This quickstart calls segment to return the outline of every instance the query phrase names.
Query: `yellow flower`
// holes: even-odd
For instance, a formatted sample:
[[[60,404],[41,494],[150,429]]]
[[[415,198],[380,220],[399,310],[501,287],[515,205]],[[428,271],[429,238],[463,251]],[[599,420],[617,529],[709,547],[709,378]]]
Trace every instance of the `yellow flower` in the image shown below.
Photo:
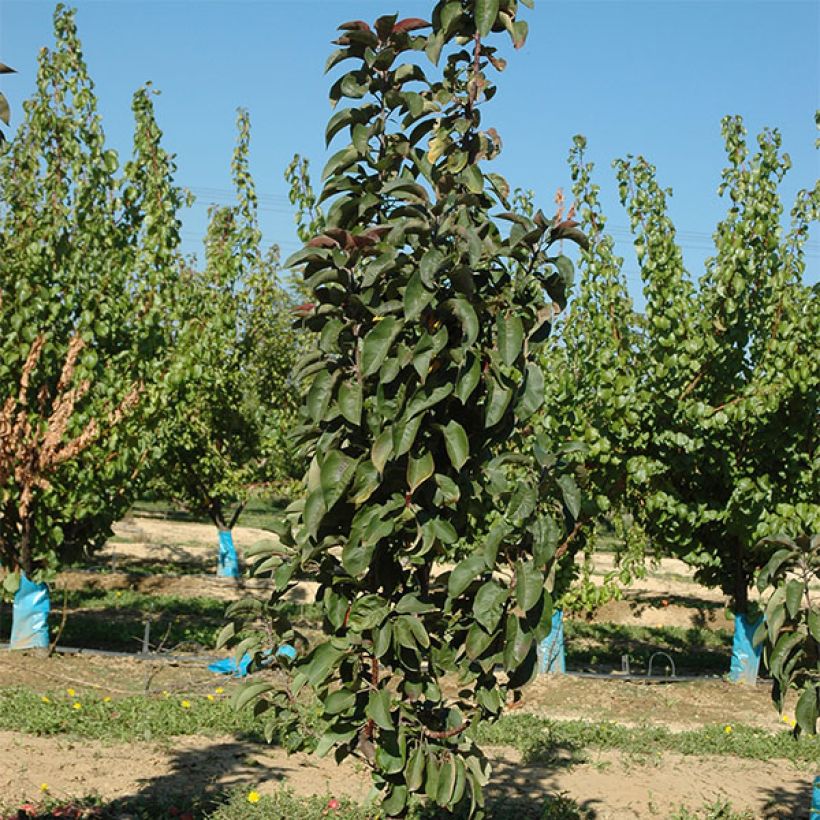
[[[215,692],[217,694],[222,694],[224,693],[224,689],[221,687],[216,687]]]
[[[50,703],[50,699],[47,696],[43,695],[45,696],[41,696],[41,701],[44,703]]]
[[[723,730],[725,734],[731,734],[733,730],[732,726],[730,725],[726,725]]]
[[[792,718],[786,715],[782,715],[782,721],[786,724],[792,728],[794,728],[796,724],[796,721]]]
[[[40,791],[45,793],[49,791],[49,787],[47,783],[42,783],[40,786]]]
[[[76,693],[74,689],[69,687],[66,691],[69,696],[71,697],[75,697]]]
[[[213,694],[209,694],[205,696],[207,700],[212,702],[215,700],[215,696]]]
[[[168,698],[170,697],[170,695],[169,691],[165,690],[163,690],[162,693],[163,697]]]
[[[106,696],[103,698],[103,702],[106,703],[107,703],[111,701],[111,697],[110,696]]]
[[[191,707],[191,702],[188,700],[182,700],[181,702],[181,706],[183,709],[187,709]]]
[[[118,590],[117,590],[115,594],[116,597],[121,597],[122,595],[122,591]]]
[[[74,702],[71,707],[75,710],[81,710],[83,705],[79,702]]]
[[[254,804],[259,802],[261,798],[260,794],[257,791],[253,790],[248,793],[247,798],[247,802]]]

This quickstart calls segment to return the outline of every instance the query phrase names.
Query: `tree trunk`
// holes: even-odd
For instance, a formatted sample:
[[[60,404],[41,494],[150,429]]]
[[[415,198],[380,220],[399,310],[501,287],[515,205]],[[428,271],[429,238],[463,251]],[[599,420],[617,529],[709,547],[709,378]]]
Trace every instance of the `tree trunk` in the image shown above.
[[[744,562],[744,544],[740,538],[735,538],[735,567],[734,590],[733,596],[734,600],[733,610],[736,615],[745,615],[748,610],[748,591],[749,581]]]

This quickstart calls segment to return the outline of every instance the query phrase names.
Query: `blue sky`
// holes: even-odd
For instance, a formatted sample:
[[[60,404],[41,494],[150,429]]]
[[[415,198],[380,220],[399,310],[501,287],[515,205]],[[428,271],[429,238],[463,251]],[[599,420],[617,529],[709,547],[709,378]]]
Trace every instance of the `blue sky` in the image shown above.
[[[565,159],[574,134],[583,133],[589,140],[589,157],[595,161],[605,209],[638,302],[637,269],[628,241],[626,216],[618,203],[611,159],[630,153],[644,155],[657,166],[661,182],[674,190],[671,209],[689,267],[698,275],[709,252],[711,235],[726,206],[716,195],[724,160],[720,128],[723,114],[742,114],[751,137],[765,125],[779,128],[794,165],[782,189],[788,210],[796,189],[813,185],[818,173],[814,112],[820,105],[820,5],[816,0],[755,2],[751,0],[596,0],[537,0],[535,11],[526,12],[531,38],[521,51],[509,54],[509,69],[500,76],[498,96],[485,109],[484,124],[496,126],[506,146],[494,169],[506,175],[511,184],[535,189],[537,202],[550,214],[556,188],[570,186]],[[200,252],[208,203],[229,201],[229,160],[235,138],[236,106],[248,107],[252,122],[252,167],[260,197],[262,227],[267,243],[279,242],[287,255],[298,244],[282,171],[296,151],[311,158],[316,178],[327,155],[322,137],[330,110],[323,67],[337,23],[398,11],[404,16],[427,16],[433,4],[427,0],[260,0],[253,2],[82,0],[75,3],[79,30],[110,143],[124,155],[129,150],[132,125],[129,101],[134,90],[148,79],[162,92],[156,107],[166,146],[178,156],[178,181],[194,191],[198,203],[184,215],[184,250]],[[19,120],[22,100],[33,91],[38,48],[52,43],[52,3],[35,0],[0,0],[0,59],[20,72],[0,79],[12,109],[12,130]],[[820,268],[820,231],[813,231],[809,251],[809,280],[817,281]]]

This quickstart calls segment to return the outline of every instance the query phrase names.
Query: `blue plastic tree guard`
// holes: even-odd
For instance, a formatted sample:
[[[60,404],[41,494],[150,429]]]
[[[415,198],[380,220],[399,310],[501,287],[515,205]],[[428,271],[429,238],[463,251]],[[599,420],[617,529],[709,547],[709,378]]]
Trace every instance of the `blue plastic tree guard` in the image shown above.
[[[762,644],[753,646],[753,635],[763,619],[761,615],[752,622],[743,614],[734,616],[735,627],[729,676],[729,680],[733,682],[754,685],[757,678],[762,651]]]
[[[820,775],[815,777],[813,787],[813,795],[811,809],[811,820],[820,820]]]
[[[210,664],[206,667],[210,671],[219,674],[229,674],[235,677],[243,677],[247,676],[251,658],[250,654],[245,653],[237,664],[235,657],[228,657]],[[276,651],[276,657],[282,657],[292,661],[296,659],[297,655],[296,649],[289,644],[281,644]]]
[[[50,595],[46,583],[35,583],[29,580],[24,573],[21,573],[20,585],[14,597],[11,635],[9,648],[17,650],[49,647],[48,617],[50,610]]]
[[[550,632],[541,642],[539,649],[539,673],[566,673],[564,640],[563,611],[559,609],[553,612]]]
[[[217,575],[222,577],[239,578],[239,568],[238,559],[233,540],[232,531],[228,530],[219,530],[219,549]]]

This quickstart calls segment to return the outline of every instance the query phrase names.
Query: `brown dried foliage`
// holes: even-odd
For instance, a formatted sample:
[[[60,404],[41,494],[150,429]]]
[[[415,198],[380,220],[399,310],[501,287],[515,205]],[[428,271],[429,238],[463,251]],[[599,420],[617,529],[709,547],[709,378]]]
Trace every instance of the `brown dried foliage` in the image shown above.
[[[11,478],[19,491],[18,520],[23,523],[30,514],[36,491],[49,488],[49,478],[60,465],[77,457],[99,438],[101,431],[100,423],[96,418],[89,421],[73,439],[66,436],[76,407],[89,391],[91,384],[88,379],[73,385],[77,361],[85,343],[78,335],[70,340],[54,395],[50,397],[45,384],[38,392],[38,408],[34,413],[29,405],[29,389],[46,340],[42,333],[32,343],[21,374],[17,397],[9,396],[0,409],[0,494]],[[118,424],[138,402],[142,391],[142,385],[134,385],[118,406],[109,413],[104,426],[109,430]]]

